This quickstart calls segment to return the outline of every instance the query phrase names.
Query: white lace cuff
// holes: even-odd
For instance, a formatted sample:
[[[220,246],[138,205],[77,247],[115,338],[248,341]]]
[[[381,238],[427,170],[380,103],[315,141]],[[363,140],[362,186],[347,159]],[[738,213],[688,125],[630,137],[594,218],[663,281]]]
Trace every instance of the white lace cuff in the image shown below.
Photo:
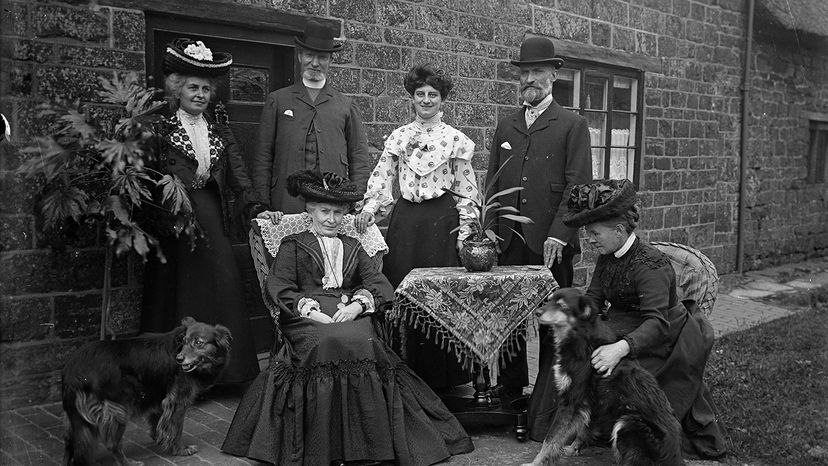
[[[374,300],[373,296],[368,290],[360,289],[355,291],[351,300],[359,302],[363,305],[365,314],[375,312]]]
[[[301,317],[308,317],[311,311],[320,309],[320,305],[318,301],[314,300],[315,299],[305,297],[300,299],[297,306],[299,313]]]

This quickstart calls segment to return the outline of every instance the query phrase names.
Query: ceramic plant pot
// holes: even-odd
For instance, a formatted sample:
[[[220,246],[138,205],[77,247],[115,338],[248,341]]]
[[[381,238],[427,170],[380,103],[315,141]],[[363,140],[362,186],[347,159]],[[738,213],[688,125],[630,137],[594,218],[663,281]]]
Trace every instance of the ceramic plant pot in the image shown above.
[[[462,265],[470,272],[482,272],[489,271],[495,265],[497,258],[496,244],[490,240],[486,239],[482,241],[465,240],[459,254]]]

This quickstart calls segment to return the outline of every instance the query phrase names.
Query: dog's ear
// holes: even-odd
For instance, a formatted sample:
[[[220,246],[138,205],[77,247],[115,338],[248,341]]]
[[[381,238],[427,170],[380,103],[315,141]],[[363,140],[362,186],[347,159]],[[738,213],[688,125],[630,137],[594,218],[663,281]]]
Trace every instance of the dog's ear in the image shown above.
[[[230,349],[230,344],[233,339],[232,335],[230,331],[227,327],[220,325],[215,325],[215,341],[217,345],[225,351],[225,353],[229,353]]]
[[[189,316],[186,317],[185,317],[181,320],[181,324],[186,328],[191,326],[192,324],[196,323],[195,319]]]
[[[596,318],[600,313],[600,309],[597,303],[594,298],[584,295],[580,295],[579,300],[578,307],[580,311],[579,317],[583,320],[592,320]]]

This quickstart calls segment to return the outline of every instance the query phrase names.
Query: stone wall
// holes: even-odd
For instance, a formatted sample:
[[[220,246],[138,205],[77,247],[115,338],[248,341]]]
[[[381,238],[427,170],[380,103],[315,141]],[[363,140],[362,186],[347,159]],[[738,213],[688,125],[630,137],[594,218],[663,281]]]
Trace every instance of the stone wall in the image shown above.
[[[518,104],[517,71],[508,62],[527,33],[550,35],[563,50],[588,50],[637,63],[642,58],[656,65],[645,73],[645,120],[640,190],[644,212],[640,231],[651,240],[667,240],[693,245],[711,256],[721,274],[735,270],[738,208],[740,93],[746,22],[743,1],[573,0],[219,0],[238,4],[239,10],[260,8],[341,20],[345,49],[336,58],[331,81],[359,102],[373,151],[380,151],[384,137],[410,117],[406,94],[401,85],[403,73],[415,63],[430,62],[454,75],[457,89],[446,108],[446,120],[468,134],[477,143],[476,169],[485,171],[489,141],[497,120]],[[80,231],[59,250],[50,249],[51,239],[40,233],[32,184],[13,174],[22,157],[18,149],[46,127],[37,115],[35,105],[46,98],[79,98],[94,105],[96,77],[129,71],[145,72],[145,28],[142,2],[130,0],[66,1],[0,0],[3,10],[0,40],[0,110],[12,120],[13,141],[0,145],[0,352],[0,409],[55,399],[62,358],[78,345],[96,337],[101,293],[103,252],[98,231]],[[826,184],[805,185],[808,124],[803,112],[828,112],[826,52],[757,38],[752,85],[745,248],[747,269],[826,254],[828,231]],[[126,334],[135,330],[141,295],[139,266],[120,260],[114,273],[117,330]],[[585,284],[594,256],[586,251],[578,268],[577,283]]]

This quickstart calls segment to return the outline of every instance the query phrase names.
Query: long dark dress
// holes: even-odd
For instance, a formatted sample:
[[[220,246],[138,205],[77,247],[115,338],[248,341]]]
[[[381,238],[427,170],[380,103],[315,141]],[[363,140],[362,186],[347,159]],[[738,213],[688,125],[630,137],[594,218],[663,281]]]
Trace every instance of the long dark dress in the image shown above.
[[[320,301],[323,312],[332,315],[336,310],[330,303],[361,290],[371,292],[377,310],[391,301],[393,292],[390,285],[355,239],[340,235],[343,246],[343,282],[340,289],[323,289],[324,259],[317,238],[309,231],[284,238],[267,280],[268,293],[284,305],[279,322],[286,342],[272,358],[269,368],[257,378],[242,398],[222,448],[227,453],[282,465],[327,465],[334,461],[387,461],[402,465],[429,465],[474,449],[470,439],[458,422],[428,386],[407,367],[378,335],[371,318],[363,316],[351,322],[323,324],[299,316],[297,306],[304,296]]]
[[[235,141],[227,127],[213,123],[209,124],[212,159],[209,180],[198,182],[195,175],[198,164],[179,119],[174,115],[156,125],[157,136],[153,148],[156,158],[156,168],[163,173],[177,176],[187,186],[197,223],[202,231],[203,236],[197,239],[194,248],[184,234],[176,238],[168,228],[175,219],[158,212],[151,214],[167,263],[162,263],[154,257],[149,258],[145,267],[142,312],[140,329],[144,332],[166,332],[178,325],[183,317],[190,316],[200,321],[227,326],[233,337],[231,359],[219,379],[218,383],[237,383],[249,381],[259,373],[258,361],[252,338],[248,312],[245,306],[242,282],[228,235],[228,209],[222,196],[223,189],[228,185],[234,192],[238,203],[248,206],[247,215],[264,208],[256,200]]]
[[[620,339],[626,340],[630,346],[629,357],[635,359],[656,377],[682,426],[686,444],[703,457],[719,457],[725,453],[724,435],[716,420],[716,414],[710,394],[703,382],[703,373],[714,339],[712,327],[695,307],[689,310],[678,300],[675,273],[667,255],[645,242],[637,238],[630,249],[619,259],[612,254],[599,256],[587,294],[600,302],[609,301],[608,324]],[[538,375],[529,408],[530,438],[541,442],[554,416],[557,398],[551,360],[554,356],[554,345],[548,340],[541,345]]]
[[[449,233],[460,224],[453,197],[447,193],[439,198],[418,203],[414,203],[401,198],[397,201],[390,218],[386,239],[389,249],[383,260],[383,271],[395,289],[412,269],[424,267],[455,267],[460,265],[456,247],[457,233]],[[466,383],[471,380],[471,375],[462,366],[454,355],[444,350],[421,330],[408,327],[406,338],[407,363],[429,386],[437,388],[449,387]]]

